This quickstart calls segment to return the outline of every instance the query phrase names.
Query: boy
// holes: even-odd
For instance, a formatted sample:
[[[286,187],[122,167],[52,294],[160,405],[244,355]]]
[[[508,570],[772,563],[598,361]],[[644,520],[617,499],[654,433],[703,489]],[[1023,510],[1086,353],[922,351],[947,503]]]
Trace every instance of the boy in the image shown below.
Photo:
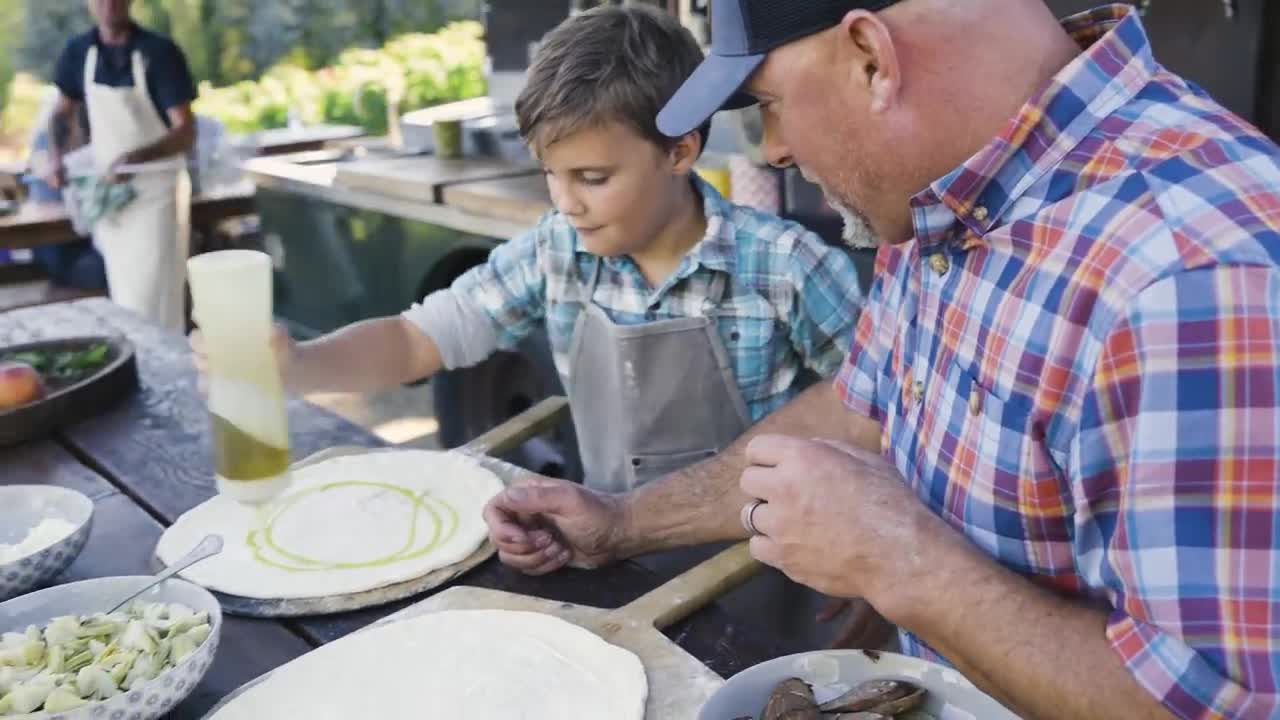
[[[706,137],[707,127],[673,141],[656,130],[656,113],[703,58],[695,40],[672,16],[643,6],[599,7],[570,18],[545,37],[516,106],[520,130],[543,167],[556,210],[529,231],[495,249],[487,261],[400,315],[355,324],[297,346],[281,335],[279,355],[287,386],[294,391],[367,391],[418,380],[441,370],[474,365],[545,325],[574,416],[588,486],[620,492],[717,453],[753,423],[803,390],[805,368],[825,377],[840,367],[854,324],[846,309],[860,294],[851,258],[794,223],[731,204],[691,172]]]

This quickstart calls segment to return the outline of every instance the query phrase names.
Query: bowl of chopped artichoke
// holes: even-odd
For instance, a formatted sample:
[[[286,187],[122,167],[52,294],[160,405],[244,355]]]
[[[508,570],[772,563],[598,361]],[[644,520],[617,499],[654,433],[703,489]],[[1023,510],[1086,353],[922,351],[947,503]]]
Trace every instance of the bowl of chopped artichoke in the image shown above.
[[[104,612],[152,580],[139,576],[98,578],[45,589],[0,604],[0,718],[31,715],[47,720],[153,720],[164,715],[196,689],[216,655],[223,615],[215,598],[206,590],[183,580],[171,579],[145,592],[124,608],[108,615]]]
[[[0,487],[0,602],[27,592],[56,578],[71,564],[83,549],[91,531],[94,506],[89,497],[71,489],[46,485],[15,485]]]

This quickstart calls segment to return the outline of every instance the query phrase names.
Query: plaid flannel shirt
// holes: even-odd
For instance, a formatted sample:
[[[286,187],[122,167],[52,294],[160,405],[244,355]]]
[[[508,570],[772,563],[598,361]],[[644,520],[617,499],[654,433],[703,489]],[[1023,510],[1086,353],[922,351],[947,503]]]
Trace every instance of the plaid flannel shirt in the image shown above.
[[[713,315],[733,366],[734,374],[753,422],[779,407],[806,386],[806,368],[824,379],[835,376],[851,340],[858,313],[848,311],[861,306],[862,296],[852,258],[843,248],[832,247],[797,223],[728,202],[713,187],[695,176],[693,181],[703,200],[707,226],[704,238],[688,252],[675,272],[660,287],[651,288],[633,261],[625,256],[604,259],[593,299],[616,324],[629,325],[674,318]],[[513,350],[534,329],[546,327],[556,367],[563,378],[571,374],[568,349],[597,257],[580,247],[575,229],[561,214],[552,212],[527,233],[496,248],[485,263],[463,274],[450,288],[457,298],[483,311],[492,322],[500,349]],[[718,273],[727,275],[724,295],[719,305],[711,309],[708,294]]]
[[[996,560],[1033,581],[1110,609],[1105,636],[1141,685],[1181,718],[1280,718],[1280,166],[1280,148],[1155,61],[1138,15],[1127,5],[1114,5],[1069,18],[1064,24],[1086,50],[1025,107],[993,143],[913,199],[915,239],[882,249],[850,357],[836,382],[849,407],[882,422],[884,453],[928,506]],[[907,651],[940,660],[916,638],[903,635]]]

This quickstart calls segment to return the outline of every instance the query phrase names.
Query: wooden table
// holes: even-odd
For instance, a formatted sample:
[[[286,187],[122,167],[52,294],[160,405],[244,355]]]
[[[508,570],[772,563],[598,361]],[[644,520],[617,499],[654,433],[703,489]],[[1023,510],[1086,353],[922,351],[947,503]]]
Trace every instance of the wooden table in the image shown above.
[[[59,203],[24,203],[16,214],[0,217],[0,249],[28,248],[70,242],[77,239],[64,206]],[[193,228],[209,228],[226,218],[252,214],[256,211],[254,204],[254,185],[248,181],[231,186],[212,188],[192,198],[191,209],[191,223]]]
[[[442,189],[442,202],[446,205],[477,214],[488,215],[512,222],[533,226],[544,214],[554,209],[546,180],[541,174],[536,174],[453,184]]]
[[[38,339],[107,332],[124,333],[137,347],[141,391],[120,405],[65,429],[53,438],[0,451],[0,484],[47,483],[74,488],[94,499],[96,517],[88,546],[59,582],[114,575],[150,574],[153,549],[164,527],[214,493],[205,408],[197,393],[184,338],[157,328],[101,298],[11,311],[0,316],[0,346]],[[341,615],[279,622],[228,617],[217,659],[198,691],[169,716],[180,720],[198,717],[238,686],[320,645],[342,637],[419,599]],[[567,571],[540,578],[525,577],[491,560],[461,577],[457,583],[614,608],[652,588],[656,581],[647,571],[628,563],[595,572]],[[667,635],[724,677],[794,649],[771,641],[712,607],[671,628]],[[293,400],[288,407],[292,448],[296,458],[338,445],[377,447],[381,441],[357,427],[305,401]]]
[[[330,125],[326,124],[295,128],[280,128],[261,131],[249,135],[245,138],[258,155],[276,155],[320,149],[333,142],[351,141],[365,136],[366,132],[362,127],[351,125]]]

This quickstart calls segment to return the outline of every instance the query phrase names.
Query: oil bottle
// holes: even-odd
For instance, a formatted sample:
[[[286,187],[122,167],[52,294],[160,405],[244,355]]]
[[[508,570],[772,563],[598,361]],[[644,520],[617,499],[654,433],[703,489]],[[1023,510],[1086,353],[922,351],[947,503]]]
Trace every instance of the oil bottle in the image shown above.
[[[264,503],[278,496],[289,484],[289,443],[284,395],[279,370],[269,342],[273,325],[271,257],[265,253],[248,250],[226,250],[197,255],[187,262],[193,305],[193,318],[203,334],[208,364],[208,403],[218,491],[238,501],[250,504]]]

